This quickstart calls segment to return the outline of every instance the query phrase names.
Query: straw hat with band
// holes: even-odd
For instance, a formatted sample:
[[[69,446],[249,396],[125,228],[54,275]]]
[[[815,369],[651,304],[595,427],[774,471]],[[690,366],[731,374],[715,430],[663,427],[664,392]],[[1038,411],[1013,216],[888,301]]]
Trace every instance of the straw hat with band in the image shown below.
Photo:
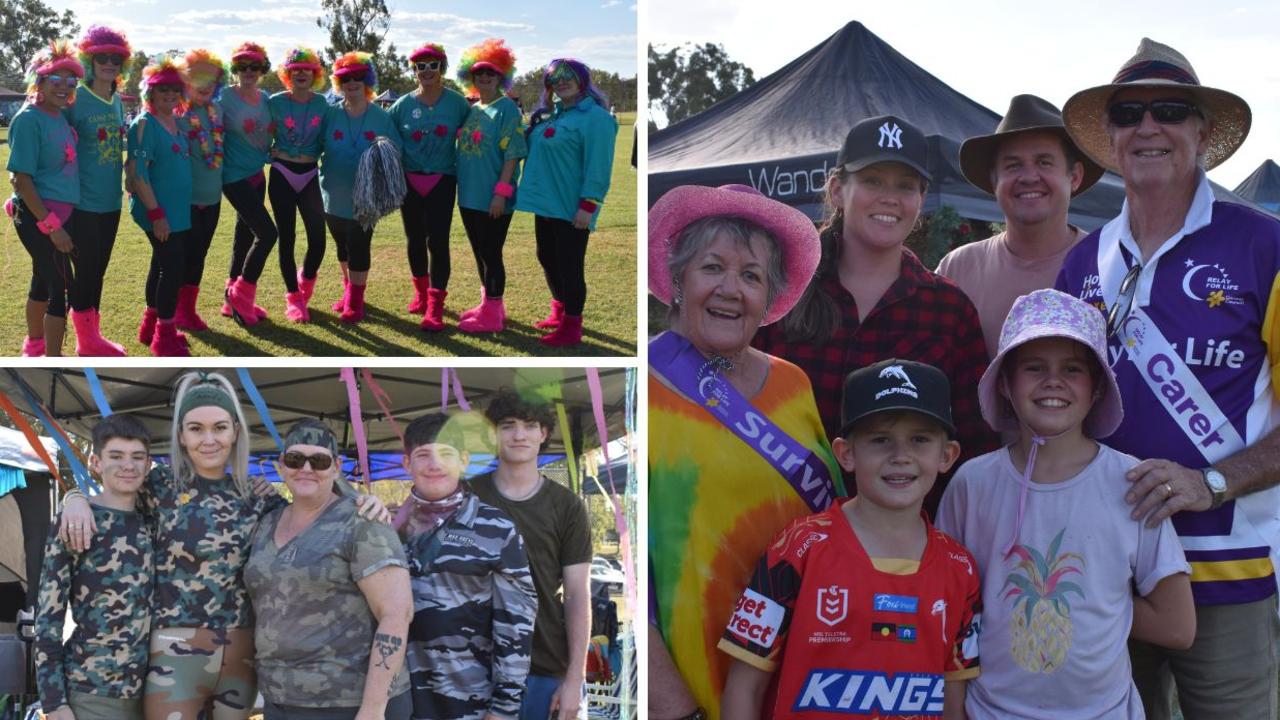
[[[1009,138],[1026,133],[1047,132],[1055,134],[1076,149],[1076,153],[1083,166],[1083,178],[1078,188],[1071,193],[1073,197],[1083,193],[1097,182],[1105,171],[1076,145],[1067,131],[1060,113],[1057,108],[1047,101],[1034,95],[1022,94],[1012,99],[1008,110],[993,134],[970,137],[962,143],[959,156],[961,170],[966,179],[974,186],[990,194],[995,193],[992,177],[999,145]]]
[[[667,262],[679,236],[688,225],[703,218],[717,216],[741,218],[757,224],[769,232],[778,242],[787,285],[779,289],[762,322],[764,326],[780,319],[798,302],[817,267],[820,251],[818,232],[812,221],[802,211],[767,197],[750,186],[730,184],[717,187],[687,185],[674,188],[658,199],[649,212],[649,291],[669,307],[672,302],[673,285]]]
[[[1230,92],[1201,85],[1197,75],[1187,59],[1175,49],[1144,37],[1135,55],[1124,64],[1111,83],[1078,92],[1069,99],[1063,109],[1064,122],[1070,135],[1081,150],[1106,169],[1119,172],[1119,167],[1111,156],[1108,132],[1108,106],[1115,93],[1126,88],[1144,87],[1167,88],[1190,94],[1201,112],[1211,123],[1204,160],[1206,170],[1214,168],[1230,157],[1246,139],[1251,125],[1251,109],[1242,98]]]

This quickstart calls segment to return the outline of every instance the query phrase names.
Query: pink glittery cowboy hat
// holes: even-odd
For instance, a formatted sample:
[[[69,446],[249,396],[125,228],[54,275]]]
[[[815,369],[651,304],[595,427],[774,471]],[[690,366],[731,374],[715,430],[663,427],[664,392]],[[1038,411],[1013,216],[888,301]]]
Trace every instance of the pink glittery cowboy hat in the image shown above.
[[[799,300],[817,268],[821,251],[818,231],[811,220],[802,211],[767,197],[749,185],[730,184],[717,187],[687,185],[674,188],[662,196],[649,210],[649,291],[666,305],[672,302],[672,283],[667,262],[677,238],[688,225],[705,217],[720,216],[741,218],[761,226],[778,241],[787,284],[778,291],[762,322],[765,326],[784,317]]]
[[[1009,352],[1031,341],[1051,337],[1063,337],[1083,344],[1096,356],[1103,375],[1092,408],[1083,423],[1084,435],[1093,438],[1105,438],[1114,432],[1123,418],[1123,409],[1115,374],[1108,362],[1105,321],[1098,309],[1068,294],[1052,289],[1041,289],[1020,297],[1014,303],[1003,325],[997,352],[980,380],[978,392],[982,416],[996,432],[1019,430],[1020,422],[1007,399],[1000,394],[998,388],[1002,365]]]

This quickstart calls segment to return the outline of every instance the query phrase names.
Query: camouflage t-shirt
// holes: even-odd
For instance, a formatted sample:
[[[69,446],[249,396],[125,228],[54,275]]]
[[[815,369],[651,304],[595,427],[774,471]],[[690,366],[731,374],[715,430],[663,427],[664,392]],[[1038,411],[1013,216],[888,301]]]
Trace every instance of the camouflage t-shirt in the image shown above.
[[[99,529],[86,552],[76,555],[56,536],[60,519],[52,524],[43,562],[39,594],[39,613],[36,623],[35,657],[38,687],[42,705],[48,712],[66,704],[68,689],[105,697],[129,699],[141,698],[147,666],[153,566],[151,538],[139,513],[92,506],[93,517]],[[68,604],[76,627],[63,646],[63,626]]]
[[[458,510],[436,530],[408,537],[405,548],[409,560],[415,612],[410,628],[407,658],[411,674],[414,717],[481,720],[487,712],[503,717],[517,717],[530,664],[530,651],[537,600],[523,543],[511,520],[501,510],[485,504],[469,491]]]
[[[142,509],[154,524],[156,554],[155,565],[156,579],[153,626],[159,628],[247,628],[253,626],[253,614],[241,576],[248,554],[249,544],[260,516],[287,503],[279,496],[241,498],[230,475],[216,481],[197,477],[185,485],[177,481],[169,467],[158,464],[149,474],[139,497]]]
[[[277,547],[273,538],[284,510],[273,511],[260,523],[244,575],[257,618],[255,637],[259,690],[272,703],[308,707],[358,706],[361,702],[377,622],[357,582],[383,568],[408,566],[399,539],[390,526],[358,517],[354,498],[340,498],[322,512],[314,522],[282,547]],[[403,666],[389,690],[392,697],[409,689],[408,673]]]

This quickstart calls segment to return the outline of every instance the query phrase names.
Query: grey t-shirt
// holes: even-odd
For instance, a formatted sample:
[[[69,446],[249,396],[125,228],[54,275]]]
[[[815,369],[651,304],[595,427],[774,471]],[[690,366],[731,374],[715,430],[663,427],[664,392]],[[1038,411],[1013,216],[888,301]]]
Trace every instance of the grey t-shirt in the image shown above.
[[[280,548],[275,544],[274,534],[284,511],[276,510],[259,522],[244,576],[256,616],[255,637],[259,689],[267,699],[276,704],[310,707],[358,706],[361,701],[377,622],[356,582],[387,566],[408,567],[400,539],[389,526],[360,518],[353,498],[339,498],[308,527]],[[408,672],[402,667],[391,687],[391,697],[406,691],[409,687]]]

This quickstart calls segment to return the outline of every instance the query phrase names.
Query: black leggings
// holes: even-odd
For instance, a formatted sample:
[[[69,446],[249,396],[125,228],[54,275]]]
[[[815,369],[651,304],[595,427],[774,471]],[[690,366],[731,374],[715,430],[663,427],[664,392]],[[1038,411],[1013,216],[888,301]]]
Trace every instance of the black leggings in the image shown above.
[[[171,232],[165,242],[159,242],[152,232],[145,233],[153,249],[152,259],[146,283],[145,296],[147,306],[156,309],[159,320],[167,320],[174,317],[179,289],[184,283],[185,279],[184,259],[191,234],[188,230],[179,232]]]
[[[15,226],[20,240],[32,259],[34,274],[44,289],[43,295],[48,301],[46,315],[65,319],[68,301],[76,311],[91,309],[78,285],[72,256],[79,253],[74,215],[62,226],[74,242],[72,254],[65,254],[57,251],[50,237],[38,229],[36,218],[21,201],[15,201]]]
[[[481,280],[487,297],[498,298],[503,296],[506,278],[503,257],[503,249],[513,214],[505,213],[493,219],[487,211],[479,211],[460,207],[461,218],[472,248]]]
[[[88,308],[98,308],[100,305],[104,279],[117,235],[121,214],[120,210],[102,213],[91,212],[75,209],[72,216],[77,233],[75,240],[77,277]]]
[[[297,269],[294,251],[296,236],[296,220],[295,209],[301,214],[307,238],[307,248],[303,263],[303,275],[308,278],[315,278],[324,256],[326,239],[323,202],[319,186],[318,176],[311,179],[300,192],[296,192],[283,174],[273,166],[269,178],[269,195],[279,234],[279,264],[287,292],[297,292]],[[293,173],[304,174],[316,168],[316,163],[299,163],[281,160],[275,160]]]
[[[256,284],[264,268],[268,256],[275,244],[278,236],[276,227],[265,207],[266,183],[262,182],[256,186],[250,183],[250,177],[223,186],[223,193],[236,211],[237,217],[234,233],[233,248],[229,277],[233,279],[242,275],[247,283]]]
[[[411,272],[414,277],[422,277],[430,273],[432,288],[447,289],[451,269],[449,239],[457,187],[456,176],[443,174],[438,182],[425,198],[418,195],[411,186],[407,190],[401,209],[402,222],[407,240],[407,252]]]
[[[220,218],[221,203],[217,202],[207,206],[191,205],[191,220],[192,226],[188,236],[185,255],[185,271],[183,284],[199,286],[203,275],[206,257]]]
[[[566,315],[581,316],[584,307],[587,292],[585,278],[585,257],[590,230],[573,228],[572,222],[535,215],[536,254],[553,297],[565,304]]]
[[[340,261],[348,262],[349,272],[368,272],[371,264],[371,244],[373,233],[372,229],[366,231],[356,220],[343,218],[327,213],[325,217],[330,233],[334,239]]]

